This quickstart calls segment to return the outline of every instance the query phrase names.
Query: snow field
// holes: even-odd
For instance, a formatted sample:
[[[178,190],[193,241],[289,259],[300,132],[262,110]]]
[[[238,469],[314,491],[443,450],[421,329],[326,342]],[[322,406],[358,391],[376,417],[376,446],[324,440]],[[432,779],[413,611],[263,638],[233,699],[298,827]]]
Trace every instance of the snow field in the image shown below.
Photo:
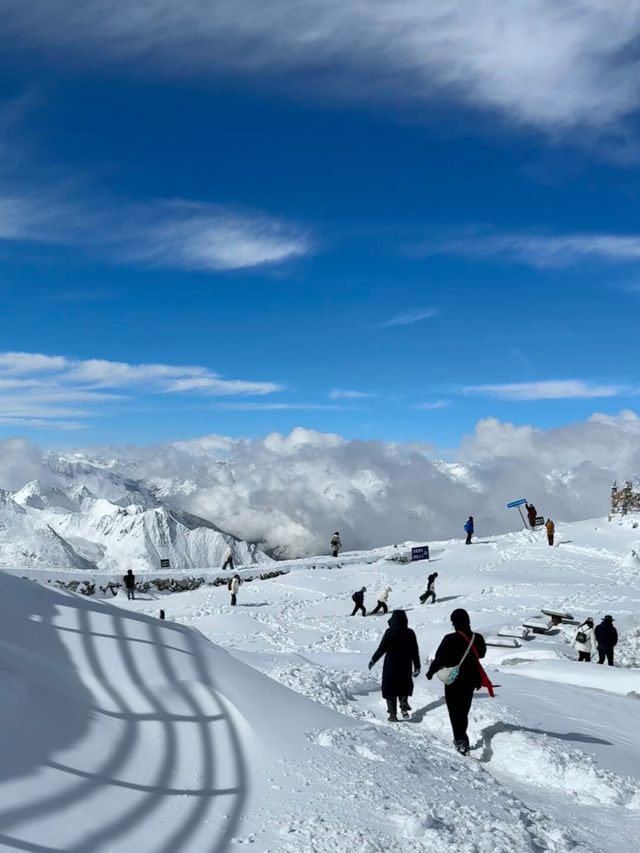
[[[206,587],[189,592],[100,602],[0,573],[0,584],[7,615],[0,623],[0,747],[0,849],[94,853],[212,853],[247,848],[266,853],[364,853],[417,851],[421,853],[632,853],[640,836],[640,744],[637,734],[640,688],[636,641],[640,627],[640,575],[622,564],[637,536],[631,525],[586,522],[560,526],[558,540],[573,540],[552,550],[530,534],[513,534],[466,547],[454,541],[434,545],[432,563],[402,564],[388,559],[397,549],[347,554],[334,563],[324,560],[289,561],[290,574],[241,586],[237,608],[230,607],[227,589]],[[549,606],[573,612],[576,618],[612,612],[622,636],[619,668],[574,663],[568,629],[523,640],[521,649],[489,649],[486,668],[498,687],[496,700],[477,693],[470,716],[471,758],[455,754],[440,682],[416,678],[411,721],[388,725],[379,690],[381,663],[370,673],[366,666],[387,625],[385,616],[350,617],[352,591],[365,585],[367,607],[385,584],[391,586],[390,607],[406,607],[425,662],[448,630],[451,609],[466,606],[475,628],[488,636]],[[438,571],[438,604],[422,606],[417,602],[429,572]],[[153,618],[161,605],[167,612],[166,623]]]

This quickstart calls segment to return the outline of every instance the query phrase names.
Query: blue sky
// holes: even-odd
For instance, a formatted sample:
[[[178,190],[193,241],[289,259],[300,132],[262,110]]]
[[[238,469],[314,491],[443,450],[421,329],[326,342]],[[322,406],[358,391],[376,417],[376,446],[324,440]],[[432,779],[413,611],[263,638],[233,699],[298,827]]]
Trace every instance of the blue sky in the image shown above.
[[[349,0],[298,7],[282,0],[186,0],[178,9],[166,0],[144,0],[134,17],[123,0],[88,0],[78,14],[70,0],[55,0],[34,9],[11,0],[12,12],[2,24],[0,113],[0,437],[21,434],[46,444],[157,442],[212,433],[254,436],[299,425],[352,437],[424,442],[451,448],[485,416],[544,428],[637,406],[636,333],[640,283],[640,236],[635,205],[640,178],[637,138],[638,74],[629,51],[638,22],[595,6],[588,12],[569,6],[561,16],[551,2],[513,3],[501,19],[494,4],[443,3],[438,18],[416,0],[387,4]]]

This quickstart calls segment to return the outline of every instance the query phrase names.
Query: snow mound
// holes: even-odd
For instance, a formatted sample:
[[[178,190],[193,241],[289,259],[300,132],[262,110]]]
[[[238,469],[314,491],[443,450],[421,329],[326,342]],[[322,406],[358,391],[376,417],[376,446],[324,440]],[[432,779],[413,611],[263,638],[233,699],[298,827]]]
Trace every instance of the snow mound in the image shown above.
[[[565,742],[562,746],[544,734],[533,734],[522,731],[506,731],[495,733],[491,741],[492,755],[490,762],[493,771],[527,784],[542,787],[547,794],[551,791],[567,796],[584,805],[619,805],[634,809],[640,808],[640,784],[633,779],[621,777],[597,765],[588,755],[579,750],[569,748]]]

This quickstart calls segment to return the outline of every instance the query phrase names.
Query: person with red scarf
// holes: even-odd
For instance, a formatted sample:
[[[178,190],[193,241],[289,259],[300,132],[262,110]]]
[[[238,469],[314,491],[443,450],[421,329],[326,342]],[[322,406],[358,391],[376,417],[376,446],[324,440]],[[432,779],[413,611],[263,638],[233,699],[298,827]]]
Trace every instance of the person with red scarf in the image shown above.
[[[468,611],[460,608],[453,611],[450,617],[454,632],[446,635],[443,639],[426,674],[427,679],[431,680],[438,671],[444,668],[459,667],[459,673],[453,682],[445,685],[445,698],[456,748],[463,756],[469,753],[470,745],[467,733],[468,719],[474,692],[484,686],[493,697],[493,687],[479,660],[486,655],[486,646],[483,635],[472,632]]]

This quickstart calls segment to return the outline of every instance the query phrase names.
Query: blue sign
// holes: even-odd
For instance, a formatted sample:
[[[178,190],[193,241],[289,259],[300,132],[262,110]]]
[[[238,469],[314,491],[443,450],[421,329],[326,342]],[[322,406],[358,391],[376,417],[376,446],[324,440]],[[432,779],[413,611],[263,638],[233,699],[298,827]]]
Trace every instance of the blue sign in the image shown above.
[[[429,560],[429,545],[424,545],[422,546],[412,547],[411,552],[411,561]]]
[[[527,503],[527,499],[521,499],[517,500],[507,504],[507,508],[514,508],[523,505]]]

